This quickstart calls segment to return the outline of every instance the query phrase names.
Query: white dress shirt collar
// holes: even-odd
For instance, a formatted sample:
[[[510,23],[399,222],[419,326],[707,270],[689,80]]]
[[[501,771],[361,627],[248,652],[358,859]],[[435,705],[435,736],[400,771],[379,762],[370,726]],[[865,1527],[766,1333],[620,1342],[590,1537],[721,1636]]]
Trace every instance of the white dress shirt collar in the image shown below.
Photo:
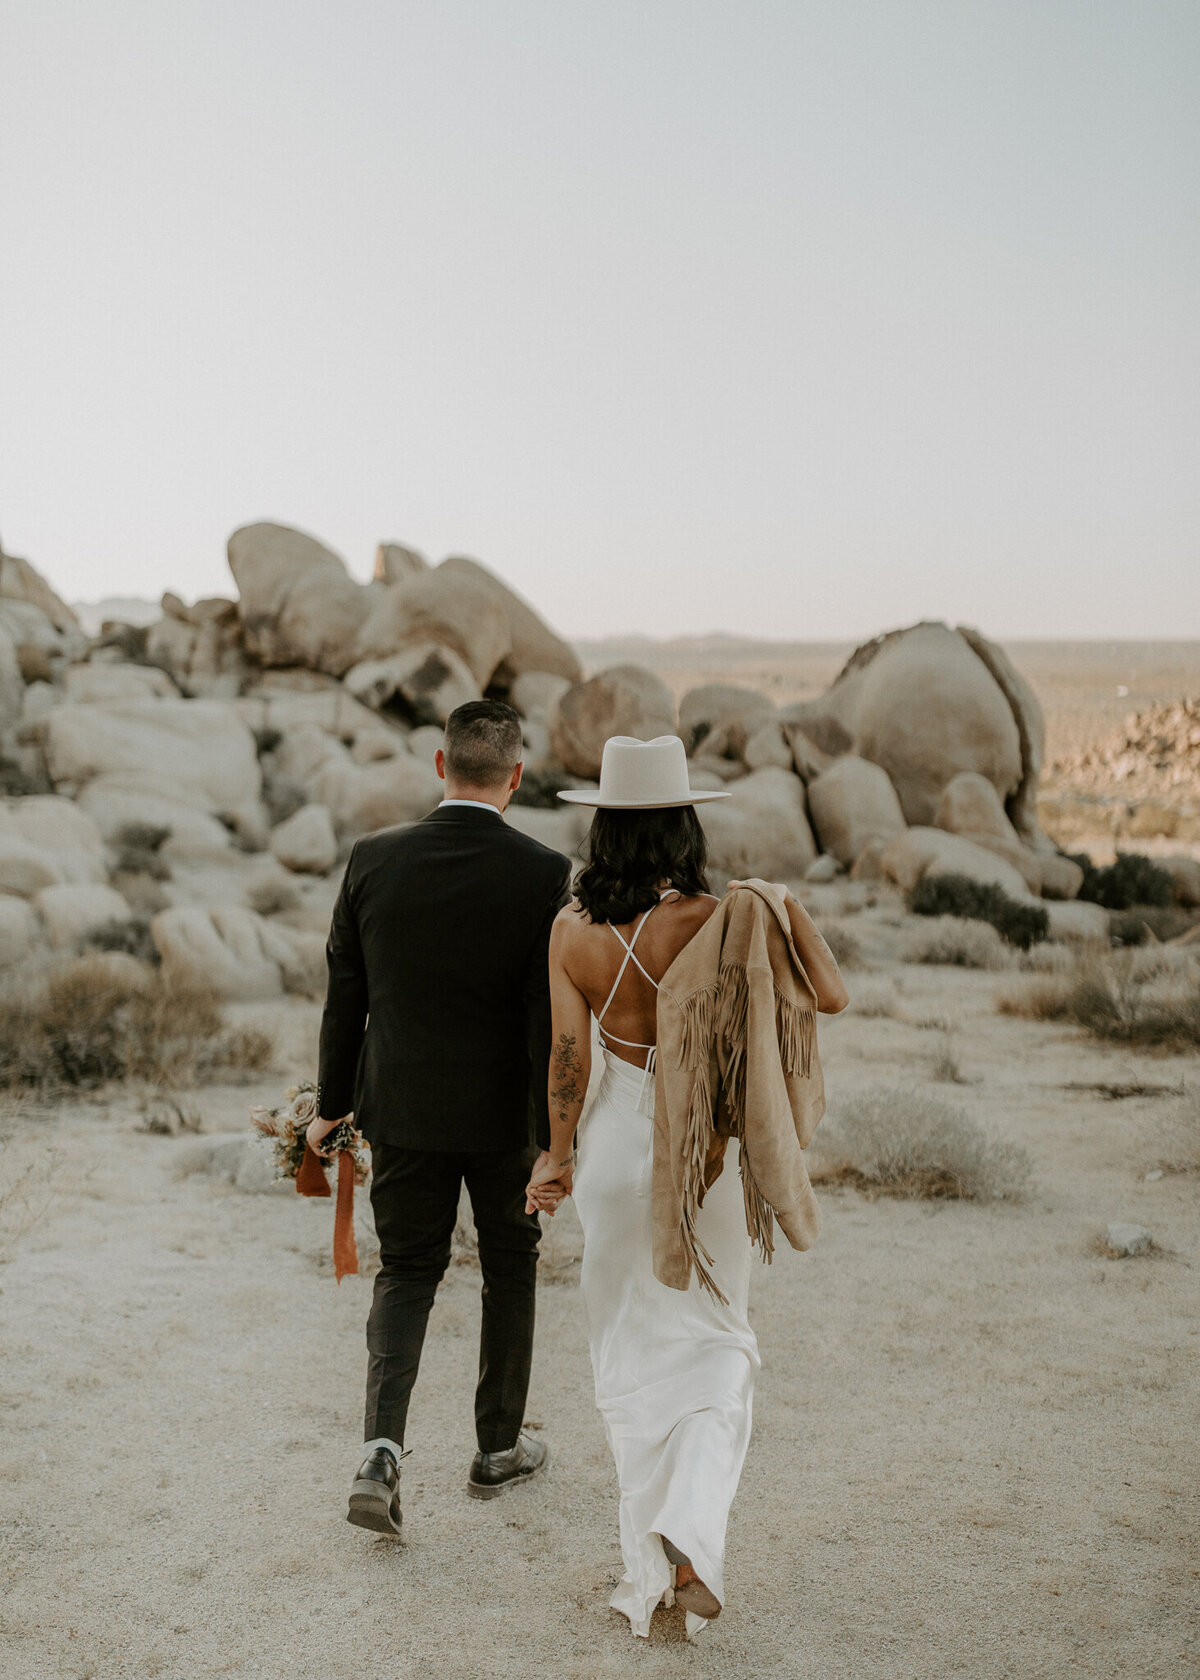
[[[499,817],[504,816],[497,806],[488,802],[469,799],[447,798],[441,801],[439,808],[456,807],[462,807],[475,808],[491,812]]]

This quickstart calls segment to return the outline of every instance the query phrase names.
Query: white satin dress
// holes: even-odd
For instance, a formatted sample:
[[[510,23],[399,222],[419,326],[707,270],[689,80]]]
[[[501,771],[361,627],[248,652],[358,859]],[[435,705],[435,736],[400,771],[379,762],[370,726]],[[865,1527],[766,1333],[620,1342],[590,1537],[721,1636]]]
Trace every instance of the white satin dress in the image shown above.
[[[726,1526],[750,1437],[754,1378],[759,1365],[757,1343],[746,1314],[751,1253],[734,1140],[729,1143],[722,1172],[706,1196],[699,1217],[699,1236],[712,1256],[714,1275],[729,1304],[724,1306],[702,1290],[694,1276],[687,1292],[666,1287],[653,1274],[651,1200],[654,1047],[637,1045],[647,1053],[644,1070],[625,1062],[605,1047],[603,1080],[581,1130],[573,1193],[585,1238],[581,1275],[597,1399],[614,1457],[620,1489],[619,1528],[625,1574],[610,1603],[629,1618],[633,1634],[648,1637],[651,1616],[672,1582],[663,1538],[690,1560],[700,1578],[723,1603]],[[649,910],[628,942],[613,928],[627,951],[610,996],[597,1018],[603,1036],[625,1044],[603,1029],[603,1020],[631,960],[655,987],[633,950]],[[708,1624],[689,1612],[686,1629],[692,1635]]]

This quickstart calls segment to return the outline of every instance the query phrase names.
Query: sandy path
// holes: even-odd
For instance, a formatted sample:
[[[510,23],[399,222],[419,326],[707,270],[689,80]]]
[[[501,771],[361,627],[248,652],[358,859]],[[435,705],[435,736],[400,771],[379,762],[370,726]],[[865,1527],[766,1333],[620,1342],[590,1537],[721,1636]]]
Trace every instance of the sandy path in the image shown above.
[[[1059,1090],[1065,1080],[1195,1077],[1195,1062],[1129,1058],[1085,1046],[1067,1032],[994,1017],[990,976],[893,968],[908,1013],[957,1018],[971,1087],[930,1084],[931,1034],[907,1021],[842,1018],[822,1035],[831,1089],[899,1075],[961,1102],[1033,1151],[1035,1192],[1021,1208],[869,1202],[853,1192],[825,1193],[826,1231],[809,1257],[787,1254],[756,1276],[751,1304],[764,1355],[751,1453],[730,1530],[727,1613],[693,1644],[636,1645],[606,1602],[619,1564],[612,1469],[592,1399],[581,1305],[572,1278],[543,1286],[530,1418],[545,1426],[556,1464],[544,1482],[483,1506],[465,1498],[478,1315],[478,1273],[454,1265],[440,1293],[412,1413],[402,1548],[347,1528],[343,1497],[357,1458],[368,1281],[335,1285],[323,1266],[329,1205],[226,1190],[172,1174],[185,1142],[136,1134],[129,1103],[83,1104],[11,1122],[12,1151],[70,1150],[51,1210],[0,1268],[0,1590],[0,1672],[5,1680],[228,1675],[278,1680],[525,1680],[525,1676],[870,1677],[874,1680],[1090,1676],[1176,1680],[1200,1669],[1200,1551],[1196,1546],[1197,1283],[1200,1241],[1195,1180],[1145,1182],[1161,1100],[1109,1103]],[[1115,1216],[1143,1220],[1168,1254],[1115,1264],[1096,1255],[1092,1241]],[[257,1089],[203,1092],[207,1128],[236,1128]]]

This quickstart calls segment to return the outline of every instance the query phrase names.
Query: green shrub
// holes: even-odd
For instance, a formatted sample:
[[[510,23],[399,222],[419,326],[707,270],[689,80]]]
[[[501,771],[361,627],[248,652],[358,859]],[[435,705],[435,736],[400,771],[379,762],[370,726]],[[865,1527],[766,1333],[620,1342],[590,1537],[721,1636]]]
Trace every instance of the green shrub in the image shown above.
[[[920,879],[908,897],[908,908],[916,914],[927,916],[949,915],[991,924],[1006,942],[1024,950],[1049,937],[1049,917],[1040,905],[1018,903],[995,884],[977,882],[963,875],[949,873]]]
[[[126,953],[151,966],[157,966],[161,958],[150,931],[150,919],[144,916],[137,916],[127,920],[114,920],[91,930],[81,942],[82,950]]]
[[[1087,853],[1072,854],[1072,860],[1084,870],[1084,881],[1077,897],[1114,911],[1123,911],[1135,906],[1164,907],[1171,904],[1174,893],[1172,876],[1143,854],[1117,852],[1114,864],[1096,868]]]
[[[162,846],[172,835],[171,827],[131,821],[121,826],[114,836],[114,869],[119,872],[134,874],[142,873],[156,880],[166,880],[171,878],[170,868],[160,854]]]

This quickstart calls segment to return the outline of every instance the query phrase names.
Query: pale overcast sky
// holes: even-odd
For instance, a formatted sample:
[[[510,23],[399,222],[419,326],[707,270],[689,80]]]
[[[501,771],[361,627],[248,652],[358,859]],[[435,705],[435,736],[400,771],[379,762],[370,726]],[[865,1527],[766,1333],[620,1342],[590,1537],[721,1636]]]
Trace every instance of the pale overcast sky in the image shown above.
[[[1200,8],[1195,0],[83,0],[4,0],[0,29],[0,536],[70,596],[228,592],[224,538],[245,521],[269,517],[313,530],[365,577],[379,538],[483,558],[570,634],[736,632],[792,638],[861,637],[924,615],[971,621],[998,637],[1196,637],[1200,631]]]

